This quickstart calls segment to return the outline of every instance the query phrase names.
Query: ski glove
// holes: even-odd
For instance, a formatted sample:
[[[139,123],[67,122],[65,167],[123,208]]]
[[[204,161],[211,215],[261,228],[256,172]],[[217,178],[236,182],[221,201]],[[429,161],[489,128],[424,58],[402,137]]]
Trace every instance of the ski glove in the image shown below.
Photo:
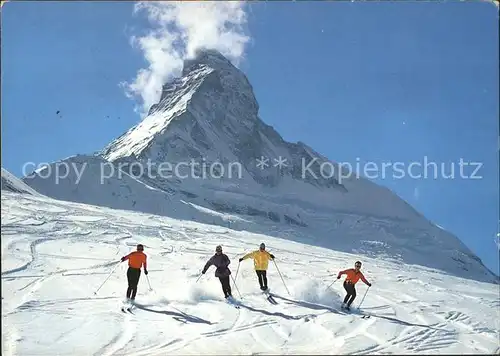
[[[366,284],[370,287],[373,285],[370,283]]]
[[[148,271],[146,270],[144,270],[144,274],[147,275],[148,275]]]
[[[122,257],[121,260],[121,262],[124,262],[126,258],[124,257]]]
[[[242,262],[243,260],[243,258],[241,258],[240,257],[239,262]]]
[[[270,256],[274,261],[275,257],[273,254],[270,254]]]

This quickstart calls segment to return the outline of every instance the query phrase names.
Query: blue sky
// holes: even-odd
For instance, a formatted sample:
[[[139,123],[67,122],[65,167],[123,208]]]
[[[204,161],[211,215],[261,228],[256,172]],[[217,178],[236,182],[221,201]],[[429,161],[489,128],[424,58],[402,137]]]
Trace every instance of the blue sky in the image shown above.
[[[429,161],[446,164],[446,172],[454,163],[458,175],[458,160],[483,163],[478,173],[483,179],[392,179],[390,169],[387,177],[374,180],[387,186],[433,221],[457,235],[494,271],[498,272],[499,252],[494,242],[499,220],[498,146],[499,142],[498,31],[498,8],[484,2],[393,2],[389,3],[345,2],[266,2],[247,5],[249,43],[240,66],[248,76],[259,102],[261,118],[280,132],[286,140],[305,142],[334,161],[355,163],[357,158],[362,162],[423,162],[425,155]],[[126,2],[26,2],[5,4],[2,9],[2,166],[18,176],[22,176],[22,167],[25,162],[45,163],[80,153],[91,153],[100,149],[141,119],[134,109],[138,103],[126,97],[120,82],[133,80],[139,69],[147,65],[142,52],[131,46],[130,37],[148,29],[150,24],[144,16],[133,14],[133,4]],[[464,173],[471,174],[474,169],[466,168]]]

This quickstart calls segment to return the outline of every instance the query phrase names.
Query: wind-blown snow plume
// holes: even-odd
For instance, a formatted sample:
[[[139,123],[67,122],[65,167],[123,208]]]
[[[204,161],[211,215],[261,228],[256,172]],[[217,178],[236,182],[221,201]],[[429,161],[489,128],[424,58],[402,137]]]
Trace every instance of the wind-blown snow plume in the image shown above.
[[[222,1],[204,2],[140,2],[135,7],[135,13],[144,11],[153,27],[146,35],[132,38],[132,43],[140,48],[149,64],[147,68],[140,69],[132,83],[121,83],[125,87],[128,98],[139,97],[141,101],[143,114],[160,99],[162,86],[166,81],[179,74],[182,69],[183,60],[192,58],[198,49],[216,49],[237,65],[243,57],[246,43],[251,39],[245,32],[246,15],[244,2]]]

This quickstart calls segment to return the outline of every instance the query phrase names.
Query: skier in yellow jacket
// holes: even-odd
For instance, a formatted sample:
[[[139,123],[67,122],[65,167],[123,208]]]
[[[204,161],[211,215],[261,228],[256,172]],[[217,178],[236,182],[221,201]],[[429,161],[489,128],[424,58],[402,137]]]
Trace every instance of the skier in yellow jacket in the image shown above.
[[[275,256],[271,254],[265,250],[265,244],[261,242],[259,250],[257,250],[247,254],[238,260],[241,262],[246,259],[251,258],[254,260],[254,265],[256,273],[257,274],[260,286],[260,289],[264,291],[268,289],[267,282],[267,276],[266,276],[268,265],[268,260],[274,260]]]

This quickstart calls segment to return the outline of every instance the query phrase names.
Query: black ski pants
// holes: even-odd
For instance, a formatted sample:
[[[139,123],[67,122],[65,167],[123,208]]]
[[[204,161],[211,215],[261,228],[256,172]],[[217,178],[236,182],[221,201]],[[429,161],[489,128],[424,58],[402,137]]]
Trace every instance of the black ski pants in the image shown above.
[[[230,282],[230,276],[226,276],[228,277],[219,277],[220,283],[221,283],[223,292],[225,297],[232,296]]]
[[[268,285],[267,287],[267,271],[265,270],[256,270],[256,274],[257,274],[261,290],[262,289],[267,289]]]
[[[136,268],[129,267],[127,271],[128,286],[127,293],[127,298],[134,300],[137,292],[137,288],[141,272],[141,270]]]
[[[350,306],[356,297],[356,294],[355,285],[351,283],[345,282],[344,282],[343,286],[347,293],[344,299],[344,303],[347,303],[348,306]]]

